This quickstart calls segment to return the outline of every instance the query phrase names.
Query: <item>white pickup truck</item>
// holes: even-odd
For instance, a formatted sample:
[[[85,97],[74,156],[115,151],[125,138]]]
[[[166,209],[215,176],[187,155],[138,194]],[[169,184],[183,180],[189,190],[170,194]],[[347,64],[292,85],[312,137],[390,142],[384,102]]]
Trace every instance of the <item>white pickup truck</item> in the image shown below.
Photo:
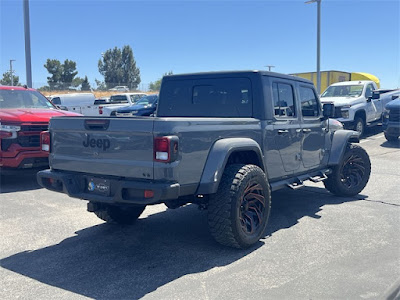
[[[400,93],[400,90],[377,90],[377,86],[375,82],[371,81],[348,81],[336,83],[331,85],[321,94],[321,103],[333,103],[335,107],[335,118],[343,124],[345,128],[357,130],[362,136],[365,131],[366,126],[371,126],[380,124],[382,120],[382,115],[386,104],[393,99],[391,94]],[[380,93],[381,91],[385,93]]]
[[[140,98],[147,95],[146,93],[123,93],[121,94],[116,94],[111,96],[108,103],[102,106],[102,112],[101,116],[110,116],[112,112],[115,112],[115,110],[122,107],[131,106],[135,104]]]
[[[127,93],[112,95],[108,101],[101,103],[95,99],[95,96],[91,93],[73,93],[71,94],[61,94],[49,96],[49,100],[55,105],[56,105],[62,109],[79,113],[85,116],[110,116],[111,112],[121,107],[134,105],[139,99],[148,94],[142,93]]]

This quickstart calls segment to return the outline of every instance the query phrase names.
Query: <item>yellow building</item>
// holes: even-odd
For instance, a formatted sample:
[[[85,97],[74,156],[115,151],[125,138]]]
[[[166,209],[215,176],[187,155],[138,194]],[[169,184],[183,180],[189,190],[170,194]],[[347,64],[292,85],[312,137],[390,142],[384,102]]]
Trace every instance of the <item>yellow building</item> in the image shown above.
[[[357,80],[373,80],[377,85],[379,89],[380,83],[379,79],[375,76],[371,74],[358,72],[347,72],[341,71],[331,70],[329,71],[321,71],[321,93],[330,85],[337,82]],[[304,73],[294,73],[289,75],[298,76],[312,81],[316,87],[317,83],[317,76],[316,72],[306,72]]]

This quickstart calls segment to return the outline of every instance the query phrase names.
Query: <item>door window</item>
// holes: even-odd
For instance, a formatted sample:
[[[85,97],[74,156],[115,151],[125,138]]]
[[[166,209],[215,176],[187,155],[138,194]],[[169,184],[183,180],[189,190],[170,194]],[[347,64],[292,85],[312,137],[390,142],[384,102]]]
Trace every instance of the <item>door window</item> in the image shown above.
[[[294,98],[293,88],[291,85],[283,83],[273,83],[272,89],[273,93],[274,113],[275,117],[296,117],[296,112]]]
[[[300,86],[299,89],[300,98],[302,115],[304,117],[318,117],[320,114],[320,107],[319,102],[312,88],[304,87]]]

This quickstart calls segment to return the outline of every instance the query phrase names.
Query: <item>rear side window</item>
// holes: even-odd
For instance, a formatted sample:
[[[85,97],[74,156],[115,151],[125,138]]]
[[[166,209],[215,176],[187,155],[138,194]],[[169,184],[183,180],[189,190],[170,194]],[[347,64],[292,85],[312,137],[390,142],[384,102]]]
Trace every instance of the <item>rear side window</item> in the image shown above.
[[[247,78],[215,78],[213,79],[181,80],[172,80],[164,82],[162,86],[158,111],[158,116],[204,117],[252,117],[252,96],[251,81]]]
[[[273,90],[274,112],[275,117],[296,117],[296,113],[294,97],[293,88],[291,85],[283,83],[273,83]]]
[[[302,115],[305,117],[318,117],[320,114],[320,106],[316,96],[312,88],[311,88],[300,86],[299,89],[300,98]]]
[[[128,101],[125,95],[114,95],[110,97],[110,102],[113,103],[128,103]]]

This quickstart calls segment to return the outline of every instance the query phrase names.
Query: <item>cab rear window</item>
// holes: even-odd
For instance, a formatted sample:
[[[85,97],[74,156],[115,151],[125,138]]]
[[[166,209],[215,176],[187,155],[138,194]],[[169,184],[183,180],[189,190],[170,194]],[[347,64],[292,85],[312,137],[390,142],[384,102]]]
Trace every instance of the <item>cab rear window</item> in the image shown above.
[[[163,83],[160,96],[160,101],[157,116],[163,116],[190,117],[252,117],[252,96],[251,81],[247,78],[218,78],[216,79],[176,80],[170,80]]]

